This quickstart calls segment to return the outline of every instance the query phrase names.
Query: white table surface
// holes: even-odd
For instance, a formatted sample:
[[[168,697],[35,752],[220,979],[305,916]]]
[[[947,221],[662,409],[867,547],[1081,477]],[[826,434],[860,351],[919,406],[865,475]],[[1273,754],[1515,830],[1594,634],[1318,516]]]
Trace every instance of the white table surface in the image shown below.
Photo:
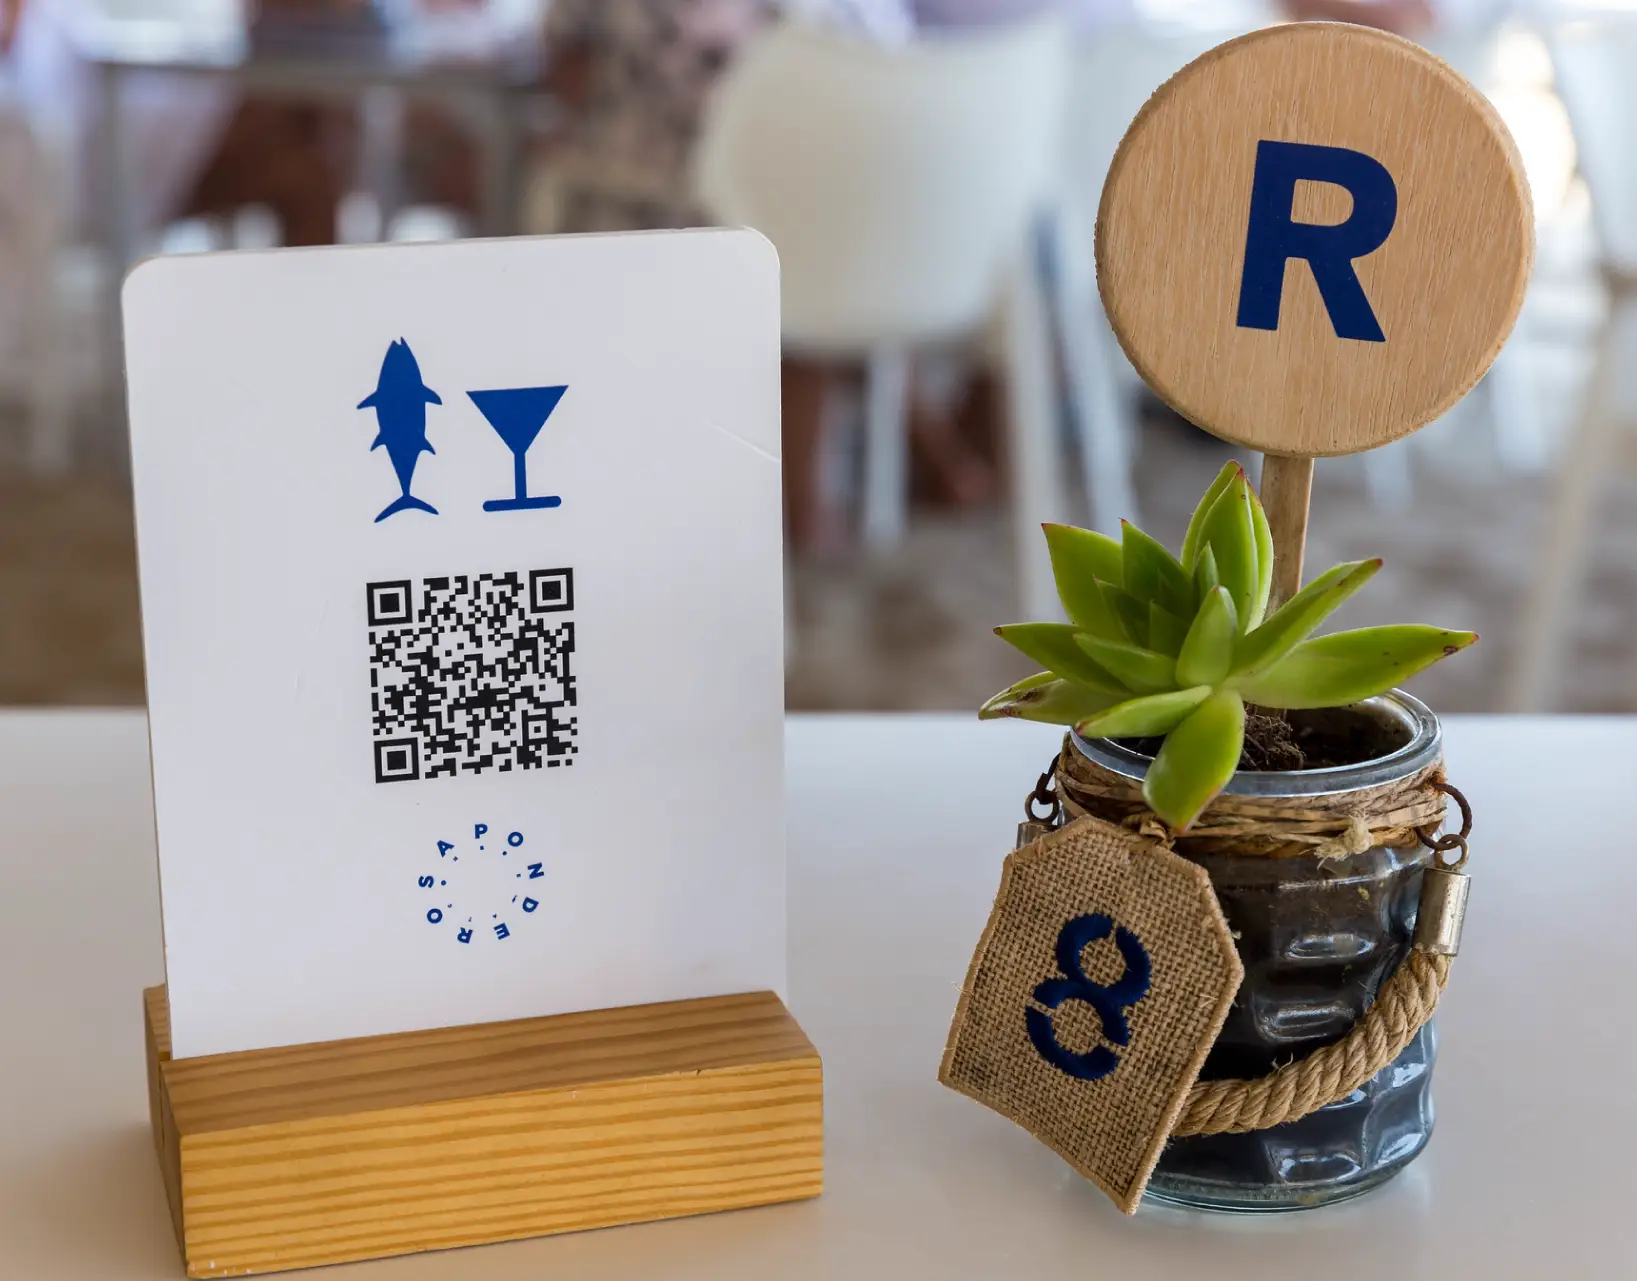
[[[1032,1138],[934,1080],[957,986],[985,918],[1022,796],[1054,750],[1054,730],[1021,724],[981,725],[965,717],[794,718],[788,731],[792,1006],[826,1062],[827,1193],[814,1202],[349,1266],[335,1275],[397,1281],[461,1278],[637,1279],[1152,1278],[1498,1281],[1541,1277],[1608,1281],[1637,1274],[1637,1100],[1633,978],[1637,976],[1637,862],[1629,813],[1637,788],[1637,719],[1455,718],[1448,727],[1449,774],[1476,808],[1471,917],[1440,1020],[1436,1134],[1423,1158],[1385,1188],[1350,1204],[1298,1214],[1245,1218],[1146,1208],[1129,1221]],[[180,1277],[181,1268],[148,1131],[138,993],[163,978],[145,727],[140,713],[0,713],[0,1276],[9,1281],[103,1281]]]

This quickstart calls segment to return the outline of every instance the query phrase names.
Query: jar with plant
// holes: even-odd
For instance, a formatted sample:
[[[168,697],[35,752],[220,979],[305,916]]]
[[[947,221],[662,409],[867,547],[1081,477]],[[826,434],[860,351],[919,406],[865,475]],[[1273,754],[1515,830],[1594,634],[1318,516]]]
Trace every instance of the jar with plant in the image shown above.
[[[1424,785],[1439,778],[1440,731],[1431,711],[1396,686],[1477,640],[1475,633],[1413,623],[1315,634],[1330,615],[1381,569],[1379,558],[1343,563],[1325,571],[1276,610],[1268,610],[1274,555],[1266,514],[1241,465],[1230,462],[1198,503],[1178,556],[1128,522],[1119,541],[1089,530],[1050,524],[1044,530],[1067,621],[1000,626],[997,634],[1044,669],[992,697],[979,712],[984,719],[1015,717],[1069,727],[1055,782],[1067,811],[1122,822],[1152,814],[1177,852],[1206,869],[1236,941],[1246,978],[1199,1080],[1257,1077],[1346,1035],[1410,951],[1422,873],[1432,854],[1419,832],[1443,805]],[[1150,1193],[1202,1204],[1250,1208],[1325,1202],[1371,1188],[1415,1158],[1430,1136],[1431,1024],[1351,1097],[1273,1128],[1172,1139],[1149,1185]]]

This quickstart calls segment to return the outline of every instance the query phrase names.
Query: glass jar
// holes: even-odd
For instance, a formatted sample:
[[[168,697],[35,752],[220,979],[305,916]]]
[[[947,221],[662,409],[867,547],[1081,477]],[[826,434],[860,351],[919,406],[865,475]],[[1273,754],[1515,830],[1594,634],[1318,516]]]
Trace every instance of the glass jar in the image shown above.
[[[1183,837],[1176,852],[1207,869],[1244,966],[1243,985],[1199,1077],[1201,1081],[1259,1076],[1345,1036],[1410,948],[1426,848],[1372,848],[1360,854],[1324,859],[1213,853]],[[1385,1182],[1417,1156],[1429,1139],[1434,1119],[1430,1087],[1436,1040],[1430,1022],[1395,1060],[1353,1094],[1303,1118],[1264,1131],[1171,1139],[1160,1159],[1147,1191],[1155,1199],[1205,1208],[1261,1212],[1316,1207],[1357,1195]],[[1362,764],[1304,771],[1235,773],[1225,792],[1269,798],[1328,797],[1407,779],[1438,760],[1442,738],[1436,717],[1418,700],[1396,691],[1346,709],[1288,713],[1297,736],[1340,732],[1381,736],[1374,758]],[[1132,780],[1142,778],[1151,759],[1111,740],[1075,739],[1076,749],[1089,761]]]

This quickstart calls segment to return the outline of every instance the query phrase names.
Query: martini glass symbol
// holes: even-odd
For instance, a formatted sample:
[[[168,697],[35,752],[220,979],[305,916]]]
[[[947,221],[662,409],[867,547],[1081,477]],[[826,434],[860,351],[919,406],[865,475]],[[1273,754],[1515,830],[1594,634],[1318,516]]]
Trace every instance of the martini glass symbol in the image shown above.
[[[483,508],[489,512],[560,507],[562,498],[552,495],[528,495],[526,453],[567,390],[567,386],[550,386],[468,391],[469,397],[514,456],[514,478],[515,492],[514,497],[484,501]]]

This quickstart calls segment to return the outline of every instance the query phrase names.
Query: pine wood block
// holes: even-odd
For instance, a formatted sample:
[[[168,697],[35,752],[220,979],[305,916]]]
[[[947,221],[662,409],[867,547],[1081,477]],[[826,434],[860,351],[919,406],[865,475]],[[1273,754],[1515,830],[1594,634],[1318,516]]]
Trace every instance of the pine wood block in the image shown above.
[[[776,996],[765,992],[178,1060],[170,1058],[169,1013],[163,986],[145,991],[151,1120],[188,1277],[212,1277],[282,1270],[812,1198],[822,1191],[822,1069],[818,1053]]]

